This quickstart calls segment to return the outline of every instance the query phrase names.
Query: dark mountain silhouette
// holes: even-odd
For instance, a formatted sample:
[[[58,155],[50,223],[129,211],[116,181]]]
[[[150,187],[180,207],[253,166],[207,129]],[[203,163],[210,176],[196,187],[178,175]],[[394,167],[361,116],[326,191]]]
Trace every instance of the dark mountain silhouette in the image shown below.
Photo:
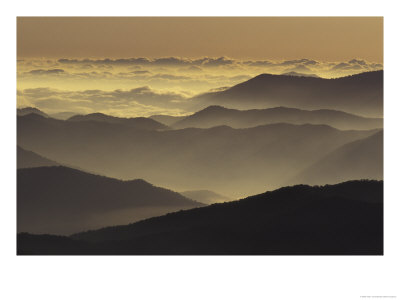
[[[172,128],[187,128],[191,127],[202,128],[208,128],[217,126],[226,125],[236,128],[247,128],[261,125],[277,123],[306,124],[325,124],[340,129],[354,129],[363,130],[383,127],[383,119],[379,118],[366,118],[334,110],[314,110],[310,111],[284,107],[280,107],[265,109],[255,109],[242,111],[238,110],[225,108],[220,106],[210,106],[173,124]]]
[[[349,143],[342,146],[330,153],[314,164],[296,176],[291,182],[292,183],[320,184],[327,183],[338,183],[344,179],[348,180],[364,178],[369,179],[383,179],[383,130],[371,136]]]
[[[167,126],[169,126],[187,117],[185,116],[178,116],[160,115],[153,115],[148,118],[150,118],[154,120]]]
[[[321,77],[315,74],[311,74],[301,73],[294,71],[289,71],[291,72],[287,72],[280,74],[283,75],[290,76],[307,77],[312,77],[319,78]]]
[[[26,150],[18,146],[17,147],[17,169],[24,168],[30,168],[46,166],[55,166],[60,165],[60,164],[54,161],[50,160],[35,153],[31,151]]]
[[[50,114],[48,115],[52,118],[63,120],[66,120],[76,115],[79,115],[75,112],[59,112],[57,113]]]
[[[17,212],[18,232],[68,234],[73,232],[118,224],[122,224],[178,210],[202,206],[203,204],[193,201],[175,192],[154,186],[140,179],[124,181],[91,174],[65,167],[40,167],[42,168],[19,169],[17,175]]]
[[[74,122],[90,121],[103,122],[114,124],[118,124],[127,126],[139,129],[154,130],[166,129],[166,126],[152,119],[148,118],[141,117],[135,118],[121,118],[107,115],[100,113],[93,113],[86,115],[77,115],[67,119],[67,121]]]
[[[24,116],[30,114],[36,114],[44,117],[48,117],[49,116],[45,113],[36,108],[32,107],[26,107],[24,108],[18,108],[17,111],[17,116]]]
[[[186,129],[158,131],[140,130],[123,125],[104,122],[74,122],[49,119],[31,115],[18,118],[17,137],[19,145],[53,159],[65,165],[77,166],[91,172],[124,179],[141,178],[156,185],[168,187],[178,191],[187,190],[211,190],[235,198],[257,193],[281,186],[298,171],[306,168],[342,145],[369,136],[378,131],[341,131],[325,125],[310,125],[274,124],[244,129],[235,129],[225,126],[203,129],[190,128]]]
[[[302,185],[283,188],[241,200],[173,213],[124,226],[116,226],[93,231],[79,233],[68,237],[62,237],[45,235],[39,236],[19,233],[17,240],[18,254],[235,254],[294,255],[383,255],[383,181],[353,181],[331,186],[313,187]]]
[[[223,195],[221,195],[212,191],[206,190],[193,190],[191,191],[187,191],[181,192],[179,193],[190,199],[206,204],[210,204],[224,202],[232,201],[233,199],[230,198]]]
[[[259,75],[249,80],[222,91],[202,94],[191,99],[194,103],[194,108],[199,108],[206,107],[210,105],[224,105],[229,107],[241,109],[258,108],[265,108],[279,106],[293,107],[303,109],[332,109],[376,117],[383,115],[383,71],[375,71],[334,79],[329,79],[306,77],[278,75],[264,74]]]

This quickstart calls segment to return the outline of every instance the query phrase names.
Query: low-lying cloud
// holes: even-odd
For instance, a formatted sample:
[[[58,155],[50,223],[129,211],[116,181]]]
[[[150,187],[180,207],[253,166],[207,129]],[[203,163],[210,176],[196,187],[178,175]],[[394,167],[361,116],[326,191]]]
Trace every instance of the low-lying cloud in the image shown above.
[[[302,69],[317,74],[322,77],[335,77],[349,75],[349,70],[371,71],[383,68],[382,64],[355,58],[348,61],[334,62],[319,61],[306,58],[291,60],[276,61],[268,60],[240,60],[224,57],[213,58],[211,57],[204,57],[195,59],[189,58],[172,57],[160,58],[150,58],[138,57],[140,58],[98,59],[78,59],[62,58],[54,60],[19,60],[18,65],[20,70],[19,75],[53,75],[67,72],[74,73],[70,70],[89,70],[99,72],[109,71],[115,74],[123,71],[130,71],[134,74],[162,73],[160,70],[168,71],[166,73],[178,76],[186,76],[186,73],[194,73],[223,71],[226,73],[230,70],[247,72],[249,75],[257,72],[266,73],[270,72],[275,73],[283,72],[290,68],[295,69]],[[113,72],[114,68],[118,70]]]
[[[55,75],[64,73],[66,72],[62,69],[50,69],[46,70],[42,69],[35,69],[28,72],[27,73],[34,75]]]
[[[383,65],[376,62],[371,62],[358,58],[340,62],[328,62],[305,58],[277,61],[267,59],[263,60],[241,60],[224,57],[216,57],[185,58],[177,57],[155,58],[138,57],[134,58],[75,59],[71,58],[49,59],[21,59],[17,61],[18,73],[18,104],[36,106],[44,110],[59,111],[76,111],[82,113],[100,111],[105,113],[118,111],[118,115],[132,115],[159,113],[179,114],[187,112],[188,100],[192,96],[212,90],[218,90],[235,85],[263,73],[280,74],[293,72],[325,78],[339,77],[358,73],[383,69]]]
[[[228,65],[236,63],[236,61],[225,57],[213,58],[209,57],[205,57],[197,59],[193,59],[173,57],[159,58],[152,59],[140,57],[141,58],[131,58],[111,59],[107,58],[103,59],[70,59],[66,58],[58,59],[57,62],[61,64],[73,64],[96,65],[139,65],[170,66],[188,66],[192,65],[197,66],[215,66]]]
[[[74,91],[60,90],[49,88],[40,88],[17,90],[17,97],[19,106],[31,106],[36,107],[46,112],[51,113],[65,111],[71,111],[84,114],[88,113],[97,112],[110,113],[115,115],[128,116],[144,116],[162,113],[167,113],[177,115],[184,113],[185,102],[187,98],[181,94],[170,92],[157,92],[145,86],[138,88],[123,91],[119,89],[110,91],[98,90],[90,90]]]

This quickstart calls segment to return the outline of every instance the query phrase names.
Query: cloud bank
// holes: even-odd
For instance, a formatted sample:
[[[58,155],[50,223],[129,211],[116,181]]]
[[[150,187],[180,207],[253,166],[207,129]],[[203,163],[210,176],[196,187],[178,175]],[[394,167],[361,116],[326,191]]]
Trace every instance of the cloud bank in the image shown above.
[[[109,72],[115,75],[124,71],[129,71],[133,74],[148,74],[163,71],[178,73],[182,76],[187,72],[212,72],[217,73],[230,71],[251,73],[260,71],[265,73],[270,72],[278,74],[288,69],[301,69],[315,73],[322,77],[337,77],[349,75],[349,72],[339,72],[336,70],[350,70],[371,71],[383,68],[382,64],[374,62],[369,62],[362,59],[352,59],[348,61],[336,62],[327,62],[304,58],[302,59],[277,61],[267,60],[261,61],[239,60],[223,57],[216,58],[206,57],[194,59],[175,57],[157,58],[149,59],[151,58],[138,57],[140,58],[100,59],[78,59],[62,58],[54,60],[18,60],[19,71],[19,75],[48,75],[64,73],[67,69],[71,71],[70,74],[79,75],[71,70],[84,70],[94,72]],[[47,65],[47,69],[43,68]]]
[[[48,113],[54,113],[64,111],[70,111],[83,114],[98,112],[120,116],[149,116],[153,114],[168,113],[166,114],[179,115],[185,113],[186,97],[183,95],[171,92],[157,92],[146,86],[129,90],[122,90],[118,89],[112,91],[94,90],[71,91],[48,88],[38,88],[19,90],[17,92],[17,97],[19,106],[31,106],[36,107]]]
[[[165,113],[178,115],[187,112],[187,99],[194,95],[235,85],[263,73],[279,74],[294,72],[328,78],[345,76],[363,72],[383,69],[383,64],[371,62],[358,58],[340,62],[319,61],[307,58],[277,61],[269,60],[240,60],[224,57],[183,58],[179,57],[151,58],[139,57],[137,58],[114,58],[94,59],[90,58],[78,59],[70,58],[48,59],[22,59],[17,61],[17,68],[18,106],[31,105],[50,112],[67,111],[75,111],[81,113],[87,113],[97,111],[127,116],[148,115],[155,113]]]

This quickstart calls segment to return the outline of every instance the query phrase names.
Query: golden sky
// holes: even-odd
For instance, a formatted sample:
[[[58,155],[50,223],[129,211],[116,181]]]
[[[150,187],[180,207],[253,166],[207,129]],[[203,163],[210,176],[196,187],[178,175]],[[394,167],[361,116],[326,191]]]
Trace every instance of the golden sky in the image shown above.
[[[18,17],[17,22],[17,103],[18,107],[33,106],[47,112],[71,111],[81,113],[101,112],[121,116],[147,116],[153,114],[187,114],[186,101],[197,94],[235,85],[263,73],[280,74],[295,72],[312,76],[330,78],[383,69],[383,18],[377,17],[296,17],[238,17],[204,18],[160,17],[155,18],[75,17]]]
[[[212,17],[193,18],[181,17],[139,17],[135,18],[95,17],[50,18],[40,17],[19,17],[17,21],[17,44],[18,58],[27,57],[108,57],[112,58],[123,57],[161,57],[172,56],[193,57],[210,56],[215,57],[226,56],[238,59],[284,59],[311,58],[319,60],[332,61],[346,60],[356,58],[382,63],[383,59],[383,18],[379,17],[244,17],[237,18],[227,17],[218,18]]]

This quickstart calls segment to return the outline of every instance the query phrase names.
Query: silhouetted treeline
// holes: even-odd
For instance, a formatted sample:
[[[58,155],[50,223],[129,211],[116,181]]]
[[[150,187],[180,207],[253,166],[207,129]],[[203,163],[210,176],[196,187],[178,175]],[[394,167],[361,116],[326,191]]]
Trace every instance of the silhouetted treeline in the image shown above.
[[[314,187],[303,185],[283,188],[241,200],[173,213],[149,219],[125,226],[110,227],[95,231],[84,232],[67,237],[47,236],[38,236],[26,234],[18,234],[18,254],[259,254],[282,255],[383,255],[383,181],[349,181],[331,186]]]

